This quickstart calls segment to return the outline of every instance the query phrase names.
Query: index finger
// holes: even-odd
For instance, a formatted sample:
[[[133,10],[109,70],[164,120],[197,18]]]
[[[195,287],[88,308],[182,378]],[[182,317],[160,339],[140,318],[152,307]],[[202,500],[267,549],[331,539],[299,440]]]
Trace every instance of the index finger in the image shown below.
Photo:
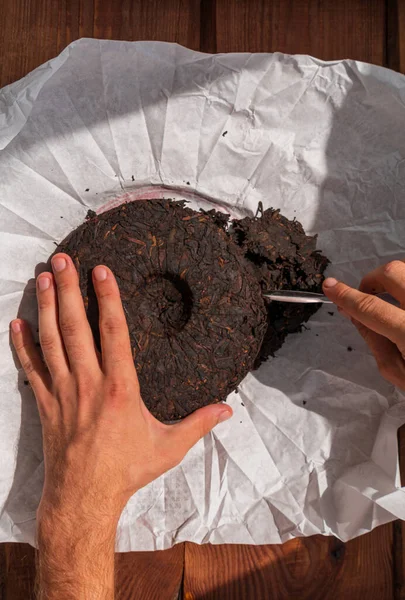
[[[109,268],[103,265],[99,265],[93,271],[93,278],[94,288],[97,296],[99,309],[99,324],[102,355],[102,360],[103,370],[106,375],[120,375],[126,372],[133,374],[135,370],[132,354],[127,323],[121,300],[119,289],[117,283],[113,274]]]
[[[342,309],[351,317],[378,334],[383,335],[397,345],[404,347],[405,333],[405,312],[402,310],[372,295],[367,294],[354,289],[332,278],[327,278],[323,285],[323,289],[326,296]]]

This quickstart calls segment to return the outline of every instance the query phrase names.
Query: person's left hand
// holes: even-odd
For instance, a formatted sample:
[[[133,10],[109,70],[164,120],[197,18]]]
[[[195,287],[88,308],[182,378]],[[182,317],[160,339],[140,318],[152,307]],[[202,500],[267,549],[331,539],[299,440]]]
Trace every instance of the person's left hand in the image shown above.
[[[57,254],[52,259],[53,273],[42,273],[37,280],[37,293],[39,312],[39,336],[46,366],[39,355],[27,323],[19,319],[12,322],[12,340],[36,397],[42,424],[45,468],[45,483],[38,516],[40,520],[56,512],[59,519],[66,516],[66,522],[74,523],[74,515],[78,510],[96,520],[111,520],[116,523],[124,506],[131,495],[166,471],[179,464],[189,449],[218,423],[232,416],[232,408],[222,404],[203,407],[178,424],[164,425],[151,415],[142,401],[131,350],[127,325],[116,280],[108,267],[98,266],[93,270],[93,281],[98,300],[100,316],[101,356],[97,353],[80,292],[77,272],[68,254]]]

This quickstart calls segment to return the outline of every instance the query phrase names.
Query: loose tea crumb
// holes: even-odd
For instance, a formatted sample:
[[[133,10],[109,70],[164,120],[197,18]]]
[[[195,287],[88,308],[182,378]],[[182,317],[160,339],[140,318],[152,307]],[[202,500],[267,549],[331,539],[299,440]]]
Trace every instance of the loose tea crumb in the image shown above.
[[[29,381],[28,380],[24,380],[24,382],[23,382],[25,386],[28,386],[29,385]]]
[[[353,350],[354,349],[350,346],[348,346],[347,349],[347,351],[352,352]]]
[[[328,311],[328,313],[330,316],[334,316],[334,312],[332,311]]]
[[[97,213],[93,210],[89,209],[87,212],[85,219],[88,220],[95,218],[97,215]]]
[[[228,131],[224,131],[222,135],[222,137],[225,137],[227,135]]]
[[[132,177],[132,182],[135,182],[135,178],[133,174]]]
[[[243,402],[241,402],[241,406],[244,407],[245,406]]]
[[[90,191],[88,187],[87,189],[86,187],[85,192],[89,192]]]
[[[305,406],[307,403],[307,401],[303,400],[303,405]]]
[[[190,185],[190,182],[188,181],[187,180],[186,185]]]

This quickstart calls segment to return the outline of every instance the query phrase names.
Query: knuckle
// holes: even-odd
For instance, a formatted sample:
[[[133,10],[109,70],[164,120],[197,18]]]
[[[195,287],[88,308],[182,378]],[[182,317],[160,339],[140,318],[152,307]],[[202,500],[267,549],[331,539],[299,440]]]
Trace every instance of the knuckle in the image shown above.
[[[375,312],[377,306],[376,305],[377,301],[375,297],[367,294],[365,294],[358,299],[357,304],[357,309],[358,309],[360,313],[365,313],[370,314]]]
[[[34,366],[31,360],[27,358],[28,359],[24,359],[21,364],[24,371],[27,376],[32,376],[34,372],[35,371]]]
[[[46,310],[52,307],[53,307],[54,303],[53,299],[51,295],[49,295],[45,292],[46,293],[42,293],[38,299],[38,306],[40,311]]]
[[[106,392],[109,398],[113,400],[125,398],[128,392],[128,387],[125,381],[117,380],[112,380],[107,383],[107,387]]]
[[[77,321],[71,319],[61,318],[59,324],[62,335],[70,337],[71,336],[75,336],[77,333],[78,329],[78,325]]]
[[[24,340],[15,340],[17,341],[13,341],[14,347],[17,353],[20,353],[25,347],[26,346]]]
[[[343,304],[351,290],[345,286],[338,285],[337,293],[336,298],[337,296],[337,302],[338,304],[342,303]]]
[[[59,293],[60,292],[65,293],[71,290],[72,288],[72,283],[69,278],[62,278],[60,277],[57,281],[57,285]]]
[[[44,352],[48,352],[53,350],[55,346],[55,341],[53,336],[47,334],[43,334],[41,335],[40,336],[40,341],[41,347]]]
[[[123,330],[126,324],[123,318],[116,316],[110,316],[102,319],[101,322],[101,327],[105,332],[106,334],[111,335],[117,334]]]
[[[110,298],[114,298],[118,297],[114,289],[110,284],[105,281],[104,280],[104,284],[100,290],[99,288],[98,294],[100,299]]]

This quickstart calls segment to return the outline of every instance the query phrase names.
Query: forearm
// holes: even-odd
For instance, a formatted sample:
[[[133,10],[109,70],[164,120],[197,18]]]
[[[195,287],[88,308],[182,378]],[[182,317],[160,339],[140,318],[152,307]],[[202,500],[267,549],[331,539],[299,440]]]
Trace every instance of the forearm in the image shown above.
[[[40,518],[38,526],[38,596],[39,600],[112,600],[114,596],[114,550],[116,526],[116,522],[101,525],[81,518],[69,519],[61,515],[55,514]]]

